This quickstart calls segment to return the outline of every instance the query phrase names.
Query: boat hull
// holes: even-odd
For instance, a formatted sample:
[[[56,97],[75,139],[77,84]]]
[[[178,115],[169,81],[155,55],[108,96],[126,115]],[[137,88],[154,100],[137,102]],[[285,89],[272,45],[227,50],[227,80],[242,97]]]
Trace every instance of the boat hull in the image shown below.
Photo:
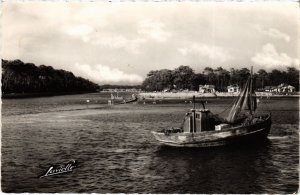
[[[270,131],[271,123],[271,117],[269,116],[266,120],[262,121],[262,122],[247,126],[243,126],[235,127],[231,129],[216,131],[210,131],[195,133],[175,133],[167,134],[160,132],[151,132],[154,136],[161,144],[169,146],[180,147],[212,147],[230,145],[234,144],[255,143],[255,144],[260,142],[266,140],[268,135]]]

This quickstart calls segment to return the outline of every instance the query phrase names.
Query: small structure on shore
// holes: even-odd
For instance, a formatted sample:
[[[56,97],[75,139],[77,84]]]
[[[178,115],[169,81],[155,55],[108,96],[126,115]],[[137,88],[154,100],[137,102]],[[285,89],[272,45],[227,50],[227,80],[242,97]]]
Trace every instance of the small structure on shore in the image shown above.
[[[230,92],[240,92],[240,87],[236,84],[232,84],[234,85],[230,85],[227,87],[227,91]]]
[[[269,92],[276,92],[276,86],[265,86],[264,91]]]
[[[215,87],[214,85],[199,85],[199,92],[202,93],[215,93],[216,92]]]

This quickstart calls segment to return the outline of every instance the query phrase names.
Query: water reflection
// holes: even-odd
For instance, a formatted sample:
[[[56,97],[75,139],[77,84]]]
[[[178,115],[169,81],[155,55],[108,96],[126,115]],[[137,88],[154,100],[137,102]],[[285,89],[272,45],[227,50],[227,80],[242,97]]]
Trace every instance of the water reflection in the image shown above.
[[[279,170],[277,170],[270,164],[271,156],[271,151],[272,145],[270,141],[265,142],[267,143],[249,146],[231,147],[223,147],[207,149],[191,148],[181,148],[159,147],[156,153],[156,157],[152,161],[152,166],[156,167],[156,172],[162,176],[171,180],[167,185],[160,188],[162,193],[166,192],[173,193],[254,193],[265,192],[263,183],[259,183],[262,172],[269,173],[269,177],[278,174]],[[266,175],[264,175],[265,180]]]

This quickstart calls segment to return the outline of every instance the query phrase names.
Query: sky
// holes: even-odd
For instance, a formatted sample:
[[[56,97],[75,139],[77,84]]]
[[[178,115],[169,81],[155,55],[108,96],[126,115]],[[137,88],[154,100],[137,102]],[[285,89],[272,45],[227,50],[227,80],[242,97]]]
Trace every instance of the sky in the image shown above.
[[[194,3],[190,2],[176,3],[127,3],[91,2],[80,3],[72,2],[6,2],[2,3],[1,18],[1,30],[2,38],[1,51],[2,59],[10,60],[19,59],[25,62],[31,62],[37,65],[50,65],[57,69],[62,69],[73,72],[77,76],[81,76],[99,84],[139,84],[143,81],[150,70],[174,69],[181,65],[187,65],[194,69],[196,73],[208,66],[213,68],[222,67],[228,70],[231,68],[254,67],[254,72],[262,68],[269,71],[275,68],[284,70],[289,66],[300,67],[299,45],[300,41],[299,6],[297,2],[279,3],[239,2],[232,3],[224,2]]]

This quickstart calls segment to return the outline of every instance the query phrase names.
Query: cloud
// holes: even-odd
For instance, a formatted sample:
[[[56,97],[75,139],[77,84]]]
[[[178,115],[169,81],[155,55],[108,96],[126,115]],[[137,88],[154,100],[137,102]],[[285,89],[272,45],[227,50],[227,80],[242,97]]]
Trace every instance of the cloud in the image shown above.
[[[171,36],[171,33],[164,30],[163,31],[164,25],[164,24],[160,22],[156,22],[152,20],[147,20],[144,20],[139,23],[139,28],[138,33],[143,36],[150,38],[159,42],[164,42],[168,40]]]
[[[217,46],[211,46],[203,44],[191,43],[191,46],[189,47],[178,48],[177,50],[183,55],[185,56],[189,54],[194,54],[206,57],[210,59],[219,60],[217,61],[223,62],[227,61],[230,59],[232,59],[232,56],[226,51],[222,48]]]
[[[87,78],[94,82],[99,83],[105,84],[106,83],[112,84],[113,83],[128,83],[135,84],[140,83],[144,80],[143,79],[142,77],[136,74],[132,74],[126,73],[116,68],[111,68],[111,67],[99,64],[94,66],[92,66],[88,64],[82,64],[76,63],[74,67],[73,72],[76,76],[80,76],[86,78]]]
[[[83,42],[90,43],[94,45],[98,45],[109,48],[116,49],[125,49],[125,50],[133,53],[138,54],[140,50],[139,49],[141,45],[149,40],[154,40],[158,42],[166,42],[172,34],[162,29],[164,27],[163,23],[152,21],[154,20],[143,20],[137,23],[137,28],[133,33],[137,36],[131,36],[130,38],[125,36],[122,34],[117,32],[111,33],[104,31],[99,31],[89,25],[83,24],[68,26],[63,28],[64,33],[70,36],[80,38]]]
[[[100,32],[88,25],[82,24],[80,25],[76,25],[64,27],[63,30],[67,35],[74,37],[80,38],[83,42],[88,43],[90,43],[94,45],[98,45],[109,48],[116,49],[124,49],[133,53],[139,53],[139,48],[140,44],[146,42],[146,39],[139,37],[138,37],[131,39],[127,38],[124,36],[120,34],[114,33]]]
[[[87,78],[91,78],[86,70],[79,71],[75,64],[89,64],[91,69],[91,75],[96,69],[95,63],[110,66],[112,71],[115,67],[125,74],[132,73],[143,76],[151,70],[167,68],[172,70],[182,64],[191,65],[197,72],[202,70],[201,64],[209,65],[213,68],[220,66],[227,69],[253,63],[250,58],[255,57],[256,53],[263,55],[262,46],[267,43],[271,43],[275,45],[278,53],[283,52],[288,56],[296,58],[299,32],[298,8],[296,4],[265,5],[259,4],[248,5],[218,4],[197,5],[192,3],[182,4],[150,5],[138,4],[134,6],[128,4],[96,3],[79,3],[71,2],[53,3],[39,2],[25,3],[10,2],[4,1],[2,8],[2,35],[1,40],[2,48],[2,58],[7,59],[19,59],[37,64],[45,64],[75,72],[79,75],[85,74]],[[133,64],[134,68],[126,66],[126,64]],[[93,80],[98,80],[100,76],[96,75]],[[253,23],[258,25],[255,30]]]
[[[89,42],[90,40],[90,39],[89,35],[94,31],[93,27],[90,26],[85,24],[79,24],[81,25],[76,25],[63,27],[63,31],[70,36],[76,37],[80,37],[85,42]]]
[[[138,37],[133,39],[129,39],[121,35],[116,35],[114,36],[104,36],[97,38],[93,40],[92,44],[99,45],[106,47],[117,49],[124,49],[131,52],[136,54],[139,53],[139,48],[141,44],[147,41],[146,39],[140,38]]]
[[[260,25],[254,25],[254,28],[259,32],[268,36],[269,36],[273,38],[286,40],[284,41],[289,42],[290,40],[290,36],[278,30],[273,28],[269,28],[268,30],[263,29]]]
[[[184,48],[178,48],[178,50],[181,54],[185,56],[192,51],[190,50],[192,49]]]
[[[262,65],[266,66],[268,68],[272,68],[270,67],[282,65],[287,66],[298,65],[299,67],[299,59],[294,59],[286,54],[287,53],[279,53],[274,46],[270,43],[267,43],[269,44],[265,44],[262,48],[262,51],[258,53],[253,57],[252,56],[251,61],[255,63],[255,64]]]

